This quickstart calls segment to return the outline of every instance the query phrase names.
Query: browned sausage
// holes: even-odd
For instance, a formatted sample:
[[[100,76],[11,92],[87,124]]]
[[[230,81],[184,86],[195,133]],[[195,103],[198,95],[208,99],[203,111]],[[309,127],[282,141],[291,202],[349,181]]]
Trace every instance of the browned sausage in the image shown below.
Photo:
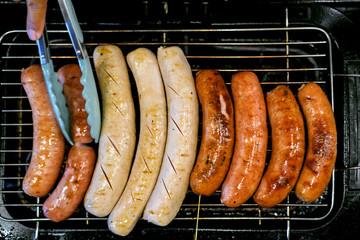
[[[62,67],[58,70],[59,78],[59,82],[63,83],[63,90],[69,110],[70,116],[71,127],[70,132],[71,132],[71,136],[74,142],[83,143],[89,143],[94,140],[91,136],[90,131],[90,127],[87,121],[88,115],[85,109],[85,100],[82,96],[83,86],[80,82],[80,80],[82,73],[78,64],[69,64]]]
[[[41,67],[40,65],[33,65],[22,71],[21,76],[21,81],[29,100],[32,109],[33,131],[33,137],[32,156],[29,167],[24,178],[22,187],[26,194],[36,197],[43,197],[49,193],[57,180],[64,157],[65,147],[65,139],[58,124],[48,95],[44,78]]]
[[[257,190],[254,195],[254,200],[262,207],[267,208],[275,206],[284,200],[293,188],[298,178],[304,158],[305,150],[305,134],[303,117],[298,104],[291,91],[288,87],[281,85],[267,93],[266,99],[271,129],[272,152],[269,164]]]
[[[251,72],[240,72],[233,76],[231,84],[232,94],[234,102],[235,112],[235,133],[236,137],[234,153],[228,174],[222,187],[221,202],[228,207],[238,207],[249,199],[254,193],[261,179],[265,167],[268,137],[266,109],[265,98],[259,81],[256,75]]]
[[[337,152],[337,133],[334,114],[333,113],[331,105],[326,95],[318,85],[314,83],[310,83],[302,86],[298,91],[298,99],[306,120],[307,125],[308,143],[307,153],[303,168],[300,175],[299,179],[295,188],[295,192],[298,197],[304,201],[309,202],[315,201],[323,192],[330,181],[336,160]]]
[[[233,150],[234,140],[234,112],[231,98],[224,81],[219,73],[214,70],[204,70],[197,73],[196,78],[196,86],[203,113],[202,138],[200,148],[195,167],[192,171],[190,178],[190,185],[193,191],[198,194],[208,196],[212,195],[219,187],[223,181],[228,170]]]
[[[95,163],[96,155],[93,148],[82,144],[77,143],[70,149],[64,174],[56,188],[45,202],[42,208],[45,216],[55,222],[59,222],[64,220],[71,216],[83,199],[91,179]]]

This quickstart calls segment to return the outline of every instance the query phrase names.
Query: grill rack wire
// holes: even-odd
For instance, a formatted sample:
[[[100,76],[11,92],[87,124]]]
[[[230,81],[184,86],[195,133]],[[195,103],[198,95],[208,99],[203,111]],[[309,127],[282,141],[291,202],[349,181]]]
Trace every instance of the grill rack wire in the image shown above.
[[[109,42],[120,47],[125,54],[138,47],[147,47],[156,52],[156,47],[178,45],[184,50],[194,73],[203,68],[215,68],[221,73],[229,88],[231,75],[239,71],[254,71],[259,77],[264,93],[279,84],[288,85],[296,95],[296,89],[306,82],[314,81],[323,88],[334,107],[333,84],[333,64],[331,38],[327,32],[317,27],[289,27],[288,9],[285,10],[286,19],[284,27],[279,27],[196,29],[158,29],[92,30],[83,31],[89,53],[98,45],[108,43],[109,39],[125,39],[120,42]],[[21,86],[20,79],[21,68],[38,61],[36,43],[29,43],[24,29],[6,32],[0,39],[2,47],[8,49],[2,58],[5,63],[2,70],[1,91],[1,117],[0,182],[0,209],[5,209],[10,214],[0,215],[1,220],[10,222],[35,223],[34,238],[38,238],[41,223],[50,222],[41,213],[42,202],[46,199],[36,198],[28,198],[21,189],[21,182],[31,155],[32,128],[31,117],[31,110]],[[335,188],[335,174],[333,173],[331,183],[316,203],[305,203],[298,200],[292,191],[284,202],[271,209],[261,209],[251,200],[236,209],[227,208],[219,202],[220,194],[219,190],[212,196],[201,200],[189,190],[178,215],[173,222],[190,221],[194,228],[195,221],[228,220],[253,220],[250,226],[257,225],[261,230],[265,220],[283,220],[286,224],[286,237],[290,239],[290,221],[315,221],[323,219],[331,212],[334,206]],[[55,66],[60,66],[76,60],[66,30],[48,30],[50,42],[51,53]],[[104,221],[108,218],[98,218],[91,215],[81,208],[65,222],[80,221],[87,225],[91,225],[91,221]],[[137,100],[136,87],[132,78],[132,87],[135,103]],[[12,214],[15,211],[29,213],[29,216]],[[271,153],[271,141],[267,155]],[[180,38],[184,41],[172,41]],[[341,78],[347,74],[338,74]],[[48,225],[52,228],[58,228],[54,225]]]

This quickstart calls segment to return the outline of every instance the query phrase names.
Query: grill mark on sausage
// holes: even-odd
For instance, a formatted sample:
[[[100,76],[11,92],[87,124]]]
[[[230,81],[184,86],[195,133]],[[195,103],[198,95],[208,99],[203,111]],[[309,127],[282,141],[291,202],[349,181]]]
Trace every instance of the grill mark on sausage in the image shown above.
[[[167,157],[175,173],[177,174],[177,172],[173,164],[173,163],[168,154],[167,153]]]
[[[110,142],[116,151],[119,155],[121,158],[122,156],[119,150],[116,146],[112,139],[111,139],[109,135],[107,135],[107,137]]]
[[[109,179],[102,165],[100,165],[102,171],[106,179],[106,180],[108,183],[112,191],[113,189],[113,188]]]
[[[168,87],[178,96],[180,96],[176,90],[172,87],[168,85],[166,86]]]
[[[121,110],[112,99],[111,101],[115,107],[120,113],[123,117],[124,115],[124,114]]]
[[[169,197],[171,200],[171,196],[169,192],[163,179],[162,177],[162,182]]]
[[[101,69],[116,83],[116,85],[120,87],[119,83],[118,83],[112,75],[104,68]]]
[[[151,174],[152,172],[149,167],[144,156],[143,157],[143,153],[141,151],[141,155],[144,162],[146,166],[146,167]]]
[[[181,134],[183,137],[184,135],[182,131],[174,119],[171,117],[171,119]]]

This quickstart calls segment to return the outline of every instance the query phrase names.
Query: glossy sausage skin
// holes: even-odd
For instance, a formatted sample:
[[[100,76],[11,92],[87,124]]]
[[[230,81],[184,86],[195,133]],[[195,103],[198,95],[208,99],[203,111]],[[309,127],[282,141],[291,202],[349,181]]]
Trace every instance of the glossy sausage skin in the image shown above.
[[[88,190],[85,196],[84,205],[87,211],[96,216],[100,217],[104,217],[110,214],[120,197],[124,189],[128,179],[135,149],[136,139],[136,130],[135,111],[127,65],[122,52],[116,45],[102,45],[94,48],[93,59],[96,72],[102,97],[102,123],[98,151],[98,157],[93,176]]]
[[[196,87],[201,105],[203,114],[202,137],[200,148],[196,163],[190,177],[190,185],[193,191],[200,195],[210,196],[219,188],[225,177],[229,167],[234,145],[234,112],[231,98],[224,81],[219,73],[214,70],[202,70],[196,74]]]
[[[80,68],[78,64],[69,64],[62,67],[58,70],[59,78],[59,82],[61,82],[63,86],[63,90],[69,110],[70,116],[71,127],[70,132],[71,132],[71,136],[74,142],[83,143],[90,143],[94,140],[91,136],[90,131],[90,127],[87,121],[88,115],[85,109],[85,100],[82,96],[83,86],[80,82],[80,79],[82,75]]]
[[[157,182],[149,200],[145,208],[143,216],[147,221],[160,226],[166,226],[174,219],[180,209],[185,197],[189,186],[190,176],[196,157],[198,135],[199,115],[198,101],[195,83],[190,66],[185,55],[181,48],[174,46],[172,47],[162,47],[158,48],[158,61],[162,76],[165,88],[167,101],[168,124],[167,137],[165,151],[161,168]]]
[[[21,81],[29,100],[32,109],[33,131],[33,139],[32,156],[29,167],[23,181],[22,187],[25,193],[31,196],[38,197],[44,197],[50,192],[54,185],[60,172],[61,165],[64,159],[65,145],[65,139],[58,124],[48,95],[46,86],[41,67],[40,65],[33,65],[22,71],[21,77]]]
[[[314,83],[310,83],[301,87],[298,91],[298,99],[304,114],[307,125],[308,143],[307,153],[303,168],[300,175],[299,179],[295,188],[295,192],[298,197],[304,201],[309,202],[315,201],[323,192],[330,181],[333,170],[335,165],[337,153],[337,133],[334,114],[330,103],[327,97],[320,87]]]
[[[94,168],[96,157],[95,151],[92,147],[77,143],[71,147],[69,152],[65,171],[57,187],[47,199],[42,208],[45,216],[55,222],[59,222],[64,220],[71,216],[82,201],[83,199],[91,179]]]
[[[256,75],[251,72],[240,72],[232,77],[231,87],[235,110],[235,126],[236,136],[234,153],[229,171],[222,187],[221,198],[221,202],[228,207],[237,207],[244,203],[253,195],[257,188],[261,179],[265,167],[268,137],[266,109],[265,98],[259,81]]]
[[[303,118],[299,106],[290,89],[284,85],[280,85],[271,91],[267,93],[266,100],[271,128],[272,150],[271,156],[269,164],[257,190],[254,195],[254,199],[261,207],[268,208],[273,207],[283,201],[294,187],[299,175],[303,162],[305,151],[305,134]]]
[[[108,226],[111,231],[119,235],[125,236],[129,234],[135,226],[142,213],[156,183],[162,162],[166,139],[167,127],[167,118],[166,101],[164,87],[156,56],[151,50],[144,48],[139,48],[127,54],[127,61],[135,80],[139,98],[140,114],[140,127],[138,144],[130,175],[125,188],[119,200],[108,218]]]

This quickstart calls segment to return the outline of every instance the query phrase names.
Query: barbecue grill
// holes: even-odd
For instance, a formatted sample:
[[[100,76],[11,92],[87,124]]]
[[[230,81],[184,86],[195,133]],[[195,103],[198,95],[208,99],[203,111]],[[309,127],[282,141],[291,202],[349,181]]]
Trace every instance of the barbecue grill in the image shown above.
[[[356,43],[360,38],[355,34],[360,28],[360,2],[354,1],[336,2],[326,1],[314,5],[312,0],[301,3],[294,1],[284,4],[274,1],[270,3],[258,2],[247,5],[231,1],[135,1],[122,9],[114,10],[103,4],[85,10],[81,6],[81,1],[73,1],[83,32],[87,50],[90,56],[97,45],[110,43],[119,46],[125,55],[139,47],[147,47],[155,53],[160,46],[178,46],[183,49],[194,74],[201,69],[217,69],[230,88],[231,76],[240,71],[251,71],[256,72],[265,94],[279,84],[287,85],[295,94],[303,83],[316,82],[325,91],[334,109],[338,132],[338,157],[331,181],[322,196],[313,203],[305,203],[298,199],[293,192],[277,207],[266,209],[261,208],[251,199],[238,208],[229,208],[220,203],[220,189],[210,197],[200,197],[189,190],[176,218],[167,227],[159,227],[140,219],[133,231],[127,238],[163,239],[168,238],[190,239],[197,235],[198,239],[236,239],[241,237],[255,239],[317,239],[321,238],[334,239],[348,238],[360,232],[357,222],[360,211],[360,164],[358,157],[359,138],[358,134],[359,68],[359,47]],[[36,43],[29,40],[25,30],[25,4],[5,1],[0,3],[0,20],[12,23],[0,27],[1,76],[1,124],[0,173],[0,236],[9,239],[89,239],[117,238],[107,228],[107,218],[99,218],[87,213],[81,205],[70,218],[60,223],[54,223],[45,218],[41,209],[46,198],[29,197],[21,190],[21,184],[30,160],[32,151],[32,122],[30,105],[20,82],[20,70],[40,61]],[[52,57],[56,70],[67,63],[76,63],[76,57],[57,3],[49,3],[47,26]],[[138,123],[139,109],[135,82],[129,70]],[[22,11],[24,16],[16,19],[8,14],[10,10]],[[267,162],[271,154],[271,141],[269,141]],[[200,123],[199,143],[201,139],[201,127]]]

